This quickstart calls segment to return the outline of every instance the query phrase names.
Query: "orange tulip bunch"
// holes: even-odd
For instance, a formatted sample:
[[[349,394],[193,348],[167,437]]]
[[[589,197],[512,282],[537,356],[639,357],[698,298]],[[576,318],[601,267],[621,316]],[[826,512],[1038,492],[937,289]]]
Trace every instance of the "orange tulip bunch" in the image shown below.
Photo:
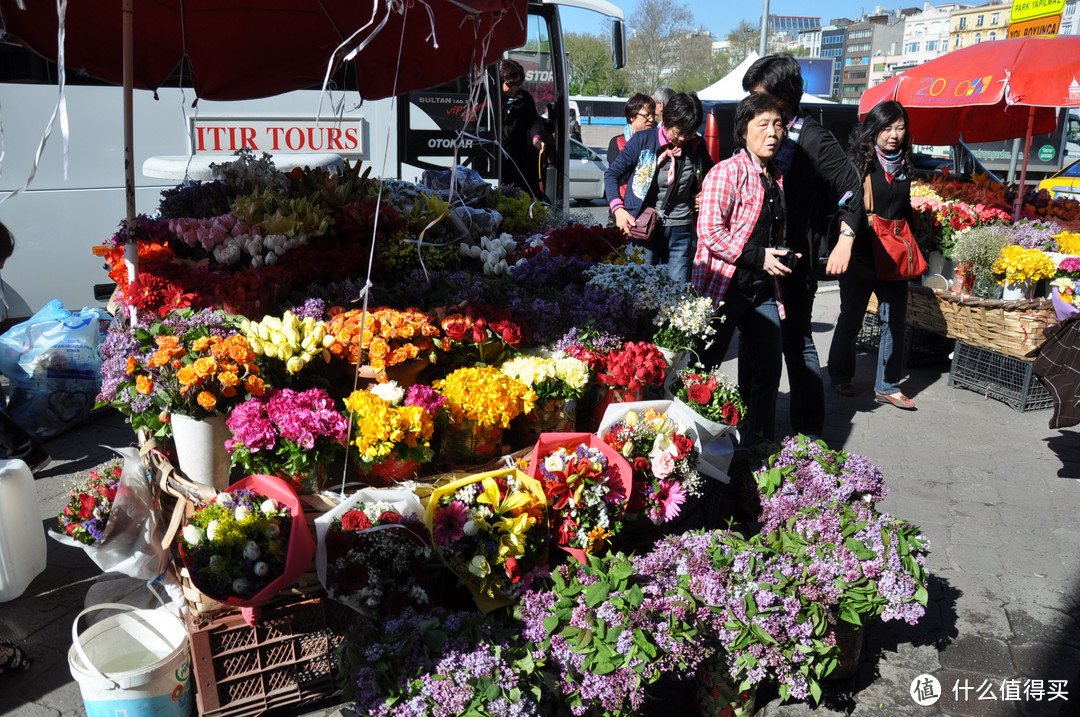
[[[441,332],[432,317],[416,308],[398,310],[385,307],[368,310],[366,320],[361,309],[346,310],[342,307],[333,307],[327,312],[331,316],[327,333],[335,339],[327,348],[335,356],[356,364],[363,349],[366,361],[375,372],[383,372],[387,366],[399,364],[418,357],[426,357],[433,349],[433,338],[438,337]],[[361,320],[365,325],[361,331]]]

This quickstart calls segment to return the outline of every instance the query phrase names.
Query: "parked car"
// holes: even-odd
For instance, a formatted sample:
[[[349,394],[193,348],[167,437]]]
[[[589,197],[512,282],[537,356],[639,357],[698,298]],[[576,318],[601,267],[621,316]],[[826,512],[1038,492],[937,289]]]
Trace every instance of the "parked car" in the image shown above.
[[[974,174],[987,174],[991,180],[1000,184],[1004,182],[996,173],[985,167],[962,141],[954,145],[934,147],[916,146],[914,155],[915,173],[916,178],[927,180],[942,175],[944,168],[948,167],[951,177],[964,181]]]
[[[569,146],[569,195],[572,200],[580,202],[591,202],[592,200],[605,198],[604,181],[604,174],[608,166],[606,159],[597,151],[571,138],[568,142]]]
[[[1066,197],[1080,200],[1080,159],[1071,163],[1055,174],[1041,181],[1037,186],[1038,190],[1046,189],[1052,198]]]

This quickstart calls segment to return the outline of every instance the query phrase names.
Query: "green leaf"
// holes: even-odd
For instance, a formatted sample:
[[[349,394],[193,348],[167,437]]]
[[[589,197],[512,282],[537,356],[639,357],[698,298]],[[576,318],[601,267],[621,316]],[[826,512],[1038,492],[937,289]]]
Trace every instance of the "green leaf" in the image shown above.
[[[552,633],[559,625],[560,621],[558,617],[553,616],[549,616],[545,617],[543,621],[543,626],[545,630],[548,634]]]
[[[604,662],[598,662],[593,665],[591,669],[592,672],[597,675],[605,675],[614,672],[615,668],[611,663],[606,661]]]
[[[610,590],[608,583],[601,581],[588,586],[585,593],[586,605],[589,607],[594,607],[602,602],[608,597]]]
[[[638,607],[643,603],[644,595],[639,586],[634,585],[627,591],[626,596],[627,602],[633,607]]]

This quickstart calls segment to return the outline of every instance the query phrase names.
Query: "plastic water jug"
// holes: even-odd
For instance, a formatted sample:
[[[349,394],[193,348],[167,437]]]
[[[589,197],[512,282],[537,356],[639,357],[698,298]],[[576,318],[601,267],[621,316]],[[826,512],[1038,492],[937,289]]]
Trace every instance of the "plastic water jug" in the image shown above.
[[[25,461],[16,460],[0,460],[0,602],[10,601],[20,596],[35,577],[45,569],[47,549],[46,538],[33,476]]]

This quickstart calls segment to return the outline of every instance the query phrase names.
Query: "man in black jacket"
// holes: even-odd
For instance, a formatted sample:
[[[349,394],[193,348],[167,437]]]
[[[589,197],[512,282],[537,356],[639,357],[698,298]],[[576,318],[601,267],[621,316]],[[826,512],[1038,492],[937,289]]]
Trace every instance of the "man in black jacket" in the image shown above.
[[[767,92],[781,100],[789,121],[784,143],[776,159],[784,176],[784,192],[787,209],[786,245],[803,256],[793,272],[781,279],[781,289],[787,315],[782,324],[783,348],[790,386],[790,419],[793,432],[821,436],[824,426],[824,385],[812,332],[812,308],[817,286],[817,263],[823,240],[828,240],[831,251],[826,269],[828,274],[840,274],[846,270],[857,220],[863,209],[861,182],[857,171],[833,135],[801,110],[803,82],[798,61],[790,55],[772,55],[758,59],[747,71],[741,84],[749,92]]]

